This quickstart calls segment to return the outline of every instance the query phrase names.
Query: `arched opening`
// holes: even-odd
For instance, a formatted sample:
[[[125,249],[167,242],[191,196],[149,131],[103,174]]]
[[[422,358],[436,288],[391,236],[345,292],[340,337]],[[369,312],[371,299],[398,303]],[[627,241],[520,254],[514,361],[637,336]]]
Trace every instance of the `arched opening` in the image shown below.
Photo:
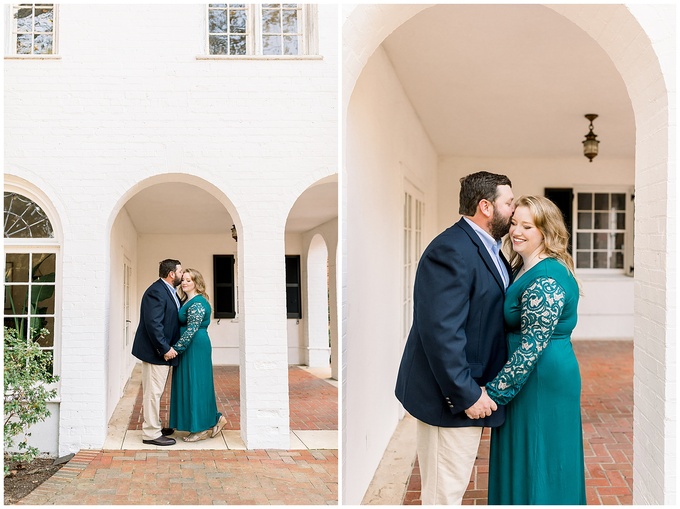
[[[197,269],[204,277],[213,312],[208,330],[213,350],[214,377],[228,377],[232,394],[224,394],[223,412],[231,423],[228,429],[239,429],[238,409],[239,399],[238,389],[240,353],[238,262],[238,245],[231,228],[240,229],[240,221],[227,197],[209,182],[183,174],[169,174],[150,178],[137,184],[120,200],[118,209],[111,221],[110,240],[110,285],[107,375],[107,417],[110,421],[108,443],[119,448],[128,431],[138,430],[140,422],[132,422],[139,389],[138,360],[130,353],[139,318],[139,304],[144,291],[158,278],[158,264],[162,259],[175,258],[181,261],[184,267]],[[162,420],[167,410],[164,406],[161,411]]]

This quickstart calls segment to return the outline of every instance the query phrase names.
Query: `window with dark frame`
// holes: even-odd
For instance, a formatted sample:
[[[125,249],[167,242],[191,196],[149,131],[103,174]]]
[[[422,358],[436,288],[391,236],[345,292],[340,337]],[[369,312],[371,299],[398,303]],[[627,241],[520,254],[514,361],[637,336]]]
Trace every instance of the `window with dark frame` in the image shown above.
[[[214,304],[213,313],[215,318],[234,318],[236,317],[234,271],[235,259],[234,255],[213,255],[213,263],[214,285],[213,292]]]
[[[301,294],[300,259],[300,255],[286,255],[285,259],[286,279],[286,296],[287,318],[298,319],[302,317]]]

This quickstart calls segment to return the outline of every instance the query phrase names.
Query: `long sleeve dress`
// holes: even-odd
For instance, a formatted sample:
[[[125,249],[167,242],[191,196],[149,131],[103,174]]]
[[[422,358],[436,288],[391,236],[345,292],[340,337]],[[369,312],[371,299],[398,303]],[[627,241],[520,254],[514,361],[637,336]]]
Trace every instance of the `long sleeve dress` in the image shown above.
[[[195,433],[211,428],[217,423],[221,414],[217,410],[213,376],[212,355],[212,348],[207,329],[210,322],[211,306],[202,295],[197,295],[185,303],[179,310],[180,332],[180,339],[173,347],[179,354],[179,365],[173,368],[170,409],[169,426],[176,429]]]
[[[497,403],[506,405],[506,421],[501,427],[492,428],[489,471],[488,504],[493,505],[533,505],[586,504],[583,443],[580,401],[581,381],[578,363],[571,344],[571,334],[576,324],[579,290],[576,281],[564,265],[555,259],[547,258],[534,266],[508,288],[504,308],[510,358],[494,380],[486,385],[489,396]]]

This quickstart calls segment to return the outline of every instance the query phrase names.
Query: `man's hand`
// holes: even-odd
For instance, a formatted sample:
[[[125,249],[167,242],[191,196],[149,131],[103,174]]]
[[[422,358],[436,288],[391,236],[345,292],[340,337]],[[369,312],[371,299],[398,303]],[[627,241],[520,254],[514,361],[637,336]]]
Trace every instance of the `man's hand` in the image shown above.
[[[175,349],[171,347],[169,351],[164,355],[164,359],[167,361],[176,357],[179,354],[174,350]]]
[[[485,387],[481,387],[482,393],[476,404],[465,410],[466,415],[471,419],[477,419],[489,416],[493,413],[492,412],[497,410],[497,405],[487,394]]]

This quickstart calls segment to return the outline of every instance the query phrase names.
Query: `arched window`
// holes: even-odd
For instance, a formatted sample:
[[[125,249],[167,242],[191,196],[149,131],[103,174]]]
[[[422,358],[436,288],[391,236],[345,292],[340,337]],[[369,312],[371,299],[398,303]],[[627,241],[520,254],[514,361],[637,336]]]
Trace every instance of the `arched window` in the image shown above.
[[[43,350],[51,352],[52,358],[52,371],[55,372],[54,359],[57,311],[56,300],[57,296],[56,287],[58,244],[54,238],[54,229],[49,218],[43,209],[32,200],[16,192],[4,192],[5,281],[4,304],[4,326],[16,330],[19,337],[37,340]],[[39,335],[42,329],[48,330],[44,336]]]

